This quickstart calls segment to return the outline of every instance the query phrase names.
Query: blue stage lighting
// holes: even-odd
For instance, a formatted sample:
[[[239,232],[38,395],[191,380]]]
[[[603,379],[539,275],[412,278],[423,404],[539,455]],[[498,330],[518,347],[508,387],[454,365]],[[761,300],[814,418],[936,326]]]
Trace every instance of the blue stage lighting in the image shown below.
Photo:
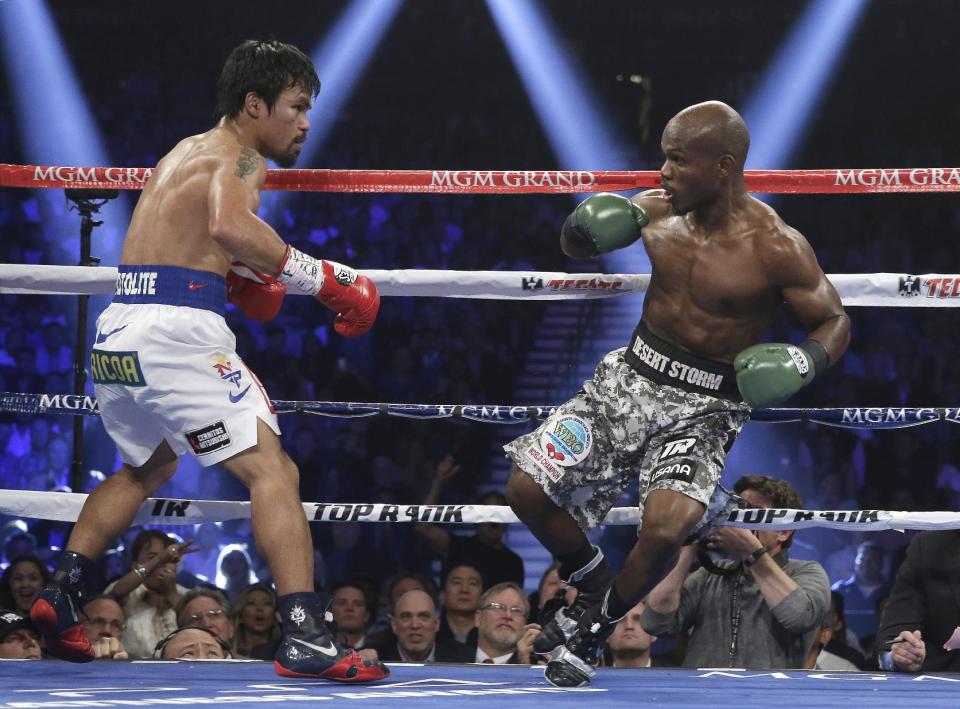
[[[868,0],[813,0],[793,28],[764,75],[760,85],[747,103],[743,115],[751,131],[751,146],[746,167],[753,169],[784,169],[798,145],[834,74],[834,70],[863,14]]]
[[[341,109],[353,90],[386,30],[390,25],[403,0],[354,0],[341,15],[312,54],[312,60],[322,83],[322,89],[314,108],[308,113],[311,123],[309,138],[305,144],[299,160],[301,166],[309,166],[336,120]]]
[[[495,21],[561,168],[579,170],[623,170],[637,167],[628,164],[631,154],[628,143],[604,117],[599,109],[601,103],[590,89],[589,83],[563,50],[551,21],[535,0],[487,0],[487,5]],[[648,273],[651,267],[643,249],[638,246],[603,257],[604,268],[609,272]]]
[[[14,106],[24,155],[28,163],[40,165],[105,166],[112,163],[47,6],[42,0],[26,2],[0,2],[0,36],[9,84],[15,96]],[[131,210],[126,195],[100,209],[104,225],[97,230],[93,252],[107,263],[116,263],[120,252],[120,244],[130,219]],[[54,212],[65,209],[61,192],[41,190],[40,197],[50,199]]]

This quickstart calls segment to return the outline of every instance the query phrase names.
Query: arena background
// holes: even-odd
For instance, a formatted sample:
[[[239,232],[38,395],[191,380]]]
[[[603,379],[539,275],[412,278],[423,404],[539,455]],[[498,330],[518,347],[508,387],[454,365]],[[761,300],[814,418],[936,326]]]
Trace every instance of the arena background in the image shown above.
[[[954,165],[960,152],[955,3],[927,1],[635,2],[537,1],[189,3],[54,2],[0,1],[0,162],[21,164],[151,166],[180,138],[211,127],[215,81],[228,50],[246,38],[276,37],[324,59],[308,158],[297,167],[391,169],[658,169],[660,131],[668,117],[690,103],[719,98],[744,112],[763,155],[751,154],[750,168],[925,167]],[[275,323],[262,328],[231,313],[240,349],[274,398],[442,403],[558,403],[574,392],[603,352],[625,343],[642,304],[639,296],[611,305],[385,298],[374,334],[349,342],[332,333],[329,313],[304,299],[290,298]],[[587,271],[644,267],[642,251],[598,264],[572,262],[558,251],[559,226],[576,201],[570,196],[449,196],[273,193],[265,196],[261,213],[295,246],[359,267]],[[907,430],[853,432],[802,424],[750,424],[723,474],[725,484],[755,471],[790,480],[801,492],[808,509],[955,510],[960,486],[956,426],[940,423]],[[463,469],[443,490],[442,502],[467,502],[483,490],[500,489],[507,469],[498,445],[526,426],[492,427],[462,422],[340,421],[293,415],[282,418],[285,443],[301,469],[303,499],[354,502],[420,502],[439,460],[452,453]],[[955,195],[781,196],[775,202],[783,218],[808,236],[826,273],[949,273],[955,270],[960,213]],[[949,310],[851,308],[854,340],[843,362],[795,400],[797,406],[960,405],[957,319]],[[59,353],[71,347],[77,307],[74,297],[0,296],[0,383],[3,391],[68,392],[73,380]],[[0,260],[9,263],[76,264],[79,222],[59,190],[1,189],[0,194]],[[71,442],[69,418],[6,415],[0,427],[0,487],[37,490],[88,487],[89,479],[71,479],[63,457]],[[400,565],[431,567],[411,528],[398,525],[312,525],[329,580],[350,573],[382,578]],[[187,458],[163,496],[243,500],[246,491],[218,469],[202,470]],[[849,575],[857,537],[848,533],[803,531],[792,552],[824,562],[834,581]],[[114,266],[135,192],[110,205],[94,237],[93,253]],[[85,468],[107,473],[117,465],[113,448],[94,417],[86,422]],[[524,556],[531,588],[547,560],[521,527],[512,527],[507,542]],[[614,559],[626,552],[633,530],[618,527],[595,535]],[[878,533],[893,571],[908,534]],[[66,530],[57,525],[29,522],[46,546],[61,545]],[[798,342],[803,335],[788,317],[769,338]],[[227,524],[222,541],[248,541],[248,525]],[[339,24],[358,11],[367,24],[354,31]],[[540,73],[521,78],[514,57]],[[107,301],[93,298],[91,320]]]

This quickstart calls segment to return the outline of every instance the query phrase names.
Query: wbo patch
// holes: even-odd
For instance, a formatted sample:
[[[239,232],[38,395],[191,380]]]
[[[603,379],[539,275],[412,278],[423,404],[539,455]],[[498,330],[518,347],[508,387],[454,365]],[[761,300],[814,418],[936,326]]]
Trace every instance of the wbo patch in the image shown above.
[[[700,440],[695,437],[685,436],[671,439],[664,442],[657,458],[658,463],[675,456],[688,454]]]
[[[219,421],[203,428],[186,432],[185,436],[194,454],[198,456],[210,453],[230,445],[232,441],[223,421]]]
[[[139,362],[138,353],[134,351],[121,352],[92,349],[90,359],[91,371],[94,382],[98,384],[118,384],[126,386],[141,387],[147,385]]]
[[[551,421],[549,427],[541,434],[540,443],[540,448],[554,464],[565,467],[574,466],[583,460],[589,453],[592,447],[592,436],[589,426],[582,418],[572,415],[565,415]]]
[[[653,469],[650,476],[650,486],[658,482],[665,480],[675,480],[687,483],[692,483],[697,472],[698,464],[696,460],[685,458],[666,463]]]

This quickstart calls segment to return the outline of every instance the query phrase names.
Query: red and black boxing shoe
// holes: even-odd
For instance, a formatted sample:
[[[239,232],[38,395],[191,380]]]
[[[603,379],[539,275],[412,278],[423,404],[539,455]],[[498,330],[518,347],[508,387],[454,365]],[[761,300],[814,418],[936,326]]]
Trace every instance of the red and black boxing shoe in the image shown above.
[[[284,677],[322,679],[346,683],[359,683],[372,682],[389,677],[389,670],[383,663],[364,659],[356,650],[339,646],[328,632],[323,630],[308,634],[293,633],[285,636],[277,652],[274,666],[277,674]]]
[[[45,647],[48,654],[67,661],[80,663],[95,660],[95,654],[77,614],[77,601],[69,591],[58,583],[50,583],[44,586],[31,608],[30,613],[31,619],[45,641]]]

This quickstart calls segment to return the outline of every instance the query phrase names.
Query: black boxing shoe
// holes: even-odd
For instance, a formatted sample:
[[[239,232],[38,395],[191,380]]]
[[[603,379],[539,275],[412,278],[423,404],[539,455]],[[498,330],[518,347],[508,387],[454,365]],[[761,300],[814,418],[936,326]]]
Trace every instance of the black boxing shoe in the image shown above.
[[[542,629],[533,641],[533,650],[538,654],[547,655],[571,639],[579,626],[582,616],[592,606],[601,604],[613,581],[615,574],[605,563],[602,552],[597,548],[597,555],[589,565],[571,575],[567,582],[578,588],[578,595],[570,606],[566,606],[564,600],[565,591],[561,590],[545,604],[539,618]]]
[[[570,639],[550,653],[544,676],[549,683],[557,687],[572,688],[588,686],[596,672],[595,668],[605,640],[613,631],[616,623],[612,622],[596,622],[587,627],[579,626]]]
[[[597,594],[580,593],[570,606],[566,606],[564,599],[565,590],[559,590],[557,595],[546,603],[540,614],[539,620],[542,628],[533,641],[533,649],[536,654],[547,655],[566,643],[575,633],[578,628],[578,621],[590,606],[600,601],[601,597]]]

